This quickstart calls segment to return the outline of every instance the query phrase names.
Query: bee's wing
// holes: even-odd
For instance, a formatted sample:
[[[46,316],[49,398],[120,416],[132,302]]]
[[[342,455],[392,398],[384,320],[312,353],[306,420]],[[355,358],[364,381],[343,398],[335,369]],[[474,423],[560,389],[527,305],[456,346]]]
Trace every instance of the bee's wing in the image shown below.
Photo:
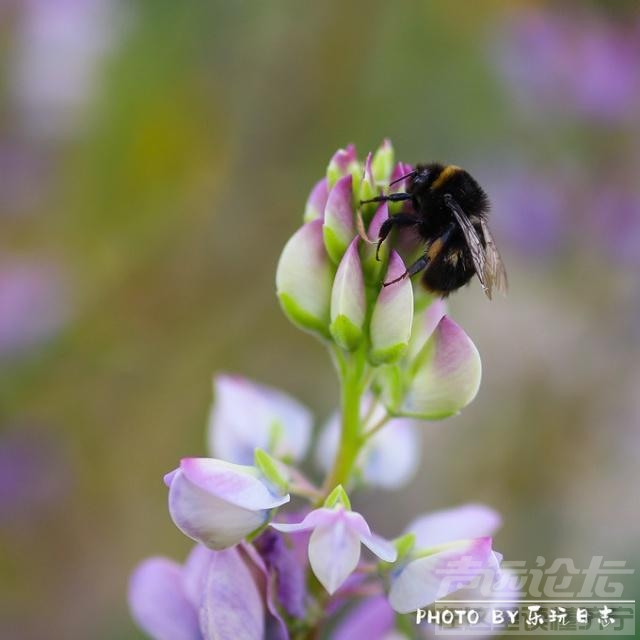
[[[490,293],[494,285],[496,290],[506,296],[508,285],[508,281],[505,267],[497,248],[493,238],[484,219],[481,224],[486,246],[485,251],[486,257],[485,278]]]
[[[463,233],[466,242],[472,257],[476,273],[483,289],[488,298],[491,299],[493,280],[487,280],[487,259],[482,242],[476,230],[471,222],[458,203],[451,196],[445,200],[448,207],[452,212]]]

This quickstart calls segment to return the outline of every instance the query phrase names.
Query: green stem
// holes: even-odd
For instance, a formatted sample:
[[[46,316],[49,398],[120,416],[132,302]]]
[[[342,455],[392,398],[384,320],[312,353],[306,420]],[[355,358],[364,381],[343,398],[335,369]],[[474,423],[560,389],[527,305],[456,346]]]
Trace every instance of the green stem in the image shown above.
[[[361,431],[360,407],[362,395],[366,387],[366,359],[363,352],[357,350],[347,358],[338,358],[341,384],[341,431],[339,447],[333,467],[326,479],[323,488],[324,498],[339,484],[347,484],[353,469],[357,456],[364,441]]]

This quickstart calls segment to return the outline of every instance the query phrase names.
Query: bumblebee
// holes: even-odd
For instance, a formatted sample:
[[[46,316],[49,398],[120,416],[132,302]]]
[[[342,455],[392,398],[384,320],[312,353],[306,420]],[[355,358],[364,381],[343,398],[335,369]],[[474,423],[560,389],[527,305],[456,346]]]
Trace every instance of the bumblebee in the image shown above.
[[[432,293],[441,297],[445,297],[469,282],[473,276],[477,275],[484,292],[490,300],[494,289],[506,294],[507,286],[506,271],[487,224],[487,219],[490,206],[486,193],[469,173],[457,166],[432,163],[417,165],[414,171],[396,180],[392,184],[406,180],[406,192],[378,196],[360,203],[410,201],[412,209],[390,216],[381,226],[377,243],[377,257],[381,245],[394,227],[414,228],[425,244],[424,253],[399,278],[383,283],[388,286],[422,271],[422,284]]]

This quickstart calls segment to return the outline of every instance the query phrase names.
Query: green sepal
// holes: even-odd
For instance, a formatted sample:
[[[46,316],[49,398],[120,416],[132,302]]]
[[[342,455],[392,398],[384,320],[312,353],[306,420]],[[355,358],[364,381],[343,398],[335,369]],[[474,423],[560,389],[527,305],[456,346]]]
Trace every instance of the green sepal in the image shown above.
[[[332,229],[325,225],[323,227],[323,233],[324,245],[331,260],[336,264],[338,264],[343,256],[349,244],[349,241],[345,241],[339,238],[337,234]]]
[[[283,472],[282,465],[265,451],[258,448],[254,452],[254,459],[255,465],[260,471],[266,480],[276,487],[282,494],[287,494],[289,487],[289,481]]]
[[[397,362],[405,352],[408,346],[408,343],[399,343],[395,345],[381,349],[370,349],[368,357],[369,360],[375,367],[383,364],[391,364]]]
[[[323,506],[326,508],[333,509],[339,506],[343,506],[347,510],[351,511],[351,504],[349,498],[341,484],[338,484],[331,492],[326,499]]]
[[[390,142],[387,139],[376,151],[373,157],[371,166],[374,179],[379,183],[384,182],[388,182],[393,171],[394,165],[394,151]]]
[[[330,326],[330,331],[337,345],[347,351],[351,351],[357,348],[361,343],[363,335],[361,328],[357,327],[346,315],[340,314]]]
[[[301,307],[289,294],[281,292],[277,294],[284,313],[295,325],[302,329],[316,334],[320,334],[323,338],[330,340],[331,336],[329,329],[329,321],[324,322]]]

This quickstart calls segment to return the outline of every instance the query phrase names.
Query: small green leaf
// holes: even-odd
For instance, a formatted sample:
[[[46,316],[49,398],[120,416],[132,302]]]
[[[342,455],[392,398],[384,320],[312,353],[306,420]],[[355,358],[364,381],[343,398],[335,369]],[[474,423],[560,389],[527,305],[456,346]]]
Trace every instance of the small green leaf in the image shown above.
[[[346,510],[351,510],[351,504],[349,499],[342,485],[337,485],[334,489],[325,500],[324,507],[332,509],[338,506],[343,506]]]
[[[254,460],[256,466],[267,480],[280,490],[284,494],[288,492],[289,482],[284,473],[282,467],[278,462],[262,449],[256,449],[254,452]]]

